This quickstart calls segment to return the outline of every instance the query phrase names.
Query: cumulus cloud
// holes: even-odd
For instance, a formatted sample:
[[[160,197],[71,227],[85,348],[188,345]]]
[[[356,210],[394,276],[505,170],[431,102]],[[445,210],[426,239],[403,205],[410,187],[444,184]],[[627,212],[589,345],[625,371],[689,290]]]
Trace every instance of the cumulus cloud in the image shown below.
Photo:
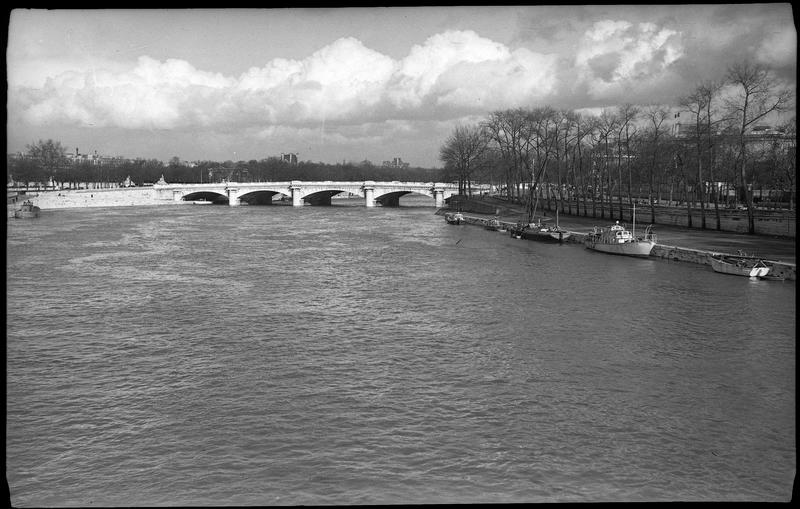
[[[653,23],[640,23],[636,24],[626,21],[605,20],[596,22],[584,33],[575,56],[575,64],[580,82],[585,85],[590,95],[595,98],[611,97],[622,92],[627,88],[661,79],[669,72],[669,67],[684,55],[680,33],[675,30],[659,27]]]
[[[33,125],[55,122],[84,126],[117,127],[140,129],[213,128],[218,126],[287,124],[300,126],[322,122],[352,123],[390,118],[409,119],[482,112],[492,108],[513,107],[547,96],[555,89],[555,58],[525,49],[514,50],[471,31],[448,31],[432,36],[420,45],[414,46],[406,57],[398,60],[366,47],[357,39],[349,37],[339,39],[301,60],[276,58],[259,67],[251,68],[237,78],[200,70],[183,60],[171,59],[162,62],[146,56],[141,57],[129,68],[78,70],[61,72],[47,79],[43,86],[10,86],[9,91],[9,110]]]
[[[200,121],[209,113],[206,105],[212,104],[234,81],[217,74],[199,71],[186,62],[178,60],[159,62],[147,57],[140,57],[135,67],[125,72],[114,72],[101,69],[80,72],[76,71],[64,72],[46,80],[42,89],[22,88],[9,91],[9,109],[18,102],[22,118],[33,124],[61,123],[98,127],[117,127],[137,129],[167,129],[185,126]]]

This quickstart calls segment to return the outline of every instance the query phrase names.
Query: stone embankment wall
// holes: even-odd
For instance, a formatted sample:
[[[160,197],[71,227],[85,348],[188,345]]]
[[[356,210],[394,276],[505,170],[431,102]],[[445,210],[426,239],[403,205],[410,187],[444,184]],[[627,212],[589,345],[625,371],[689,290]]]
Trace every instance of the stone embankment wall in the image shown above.
[[[755,232],[762,235],[796,238],[796,211],[759,209],[754,212]],[[480,198],[470,198],[455,196],[448,200],[448,207],[451,211],[459,210],[463,213],[471,213],[493,215],[519,215],[519,205],[515,208],[502,203],[500,200],[484,201]],[[660,206],[655,206],[655,220],[651,222],[651,210],[649,206],[641,206],[636,208],[637,223],[688,227],[688,215],[685,208]],[[749,234],[747,212],[743,210],[720,209],[720,231]],[[571,215],[577,217],[592,217],[590,203],[587,215],[584,211],[582,203],[579,209],[574,201],[571,208],[565,207],[561,215]],[[717,221],[715,209],[711,208],[705,211],[707,229],[716,230]],[[544,200],[539,203],[541,213],[555,214],[555,203]],[[692,227],[699,228],[701,224],[700,209],[692,208]],[[624,218],[621,222],[630,221],[631,215],[630,211],[626,206],[623,214]],[[601,220],[599,204],[595,210],[595,217]],[[615,202],[615,214],[618,209]],[[606,208],[606,217],[610,213]]]
[[[754,214],[755,232],[760,235],[764,235],[796,238],[796,211],[780,210],[756,210]],[[646,223],[683,227],[688,227],[688,215],[685,208],[659,206],[655,208],[655,221],[651,221],[651,212],[649,206],[643,206],[636,209],[637,224]],[[748,222],[747,211],[725,209],[720,211],[720,230],[725,232],[748,233]],[[716,230],[717,220],[714,208],[706,210],[706,229]],[[700,210],[692,209],[692,228],[699,228],[701,224]],[[629,211],[624,211],[624,221],[630,221],[631,215]],[[555,212],[544,206],[544,210]],[[599,216],[599,206],[596,212]]]
[[[172,200],[159,199],[154,189],[149,187],[139,188],[93,189],[49,191],[16,196],[16,205],[28,199],[43,210],[54,209],[93,207],[133,206],[168,204],[175,204]],[[8,207],[12,206],[9,199]]]

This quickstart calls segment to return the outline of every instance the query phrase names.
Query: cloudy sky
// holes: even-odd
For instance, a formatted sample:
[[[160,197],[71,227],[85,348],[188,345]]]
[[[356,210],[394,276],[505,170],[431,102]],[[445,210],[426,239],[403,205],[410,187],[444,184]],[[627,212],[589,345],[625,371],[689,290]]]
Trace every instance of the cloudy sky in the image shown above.
[[[10,17],[7,54],[8,104],[8,152],[24,151],[26,144],[52,137],[72,152],[152,158],[214,161],[260,159],[286,152],[298,152],[300,160],[335,162],[381,161],[399,157],[413,166],[439,167],[438,150],[455,125],[472,123],[499,109],[542,106],[573,109],[612,107],[626,102],[671,104],[703,80],[723,78],[727,65],[746,59],[769,66],[792,87],[796,87],[796,32],[790,3],[647,6],[565,6],[182,10],[14,10]]]

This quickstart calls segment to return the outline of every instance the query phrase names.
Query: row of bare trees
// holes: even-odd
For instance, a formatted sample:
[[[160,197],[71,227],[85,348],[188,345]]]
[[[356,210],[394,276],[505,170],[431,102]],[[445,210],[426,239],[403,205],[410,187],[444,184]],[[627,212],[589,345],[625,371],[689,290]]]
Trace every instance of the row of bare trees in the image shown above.
[[[44,184],[51,181],[58,187],[76,187],[83,183],[120,183],[129,178],[138,185],[155,182],[163,176],[168,183],[218,182],[222,179],[244,181],[319,180],[407,180],[427,182],[440,180],[441,169],[377,166],[366,160],[358,163],[347,163],[327,164],[319,162],[301,161],[293,165],[277,157],[270,157],[259,160],[239,161],[200,161],[189,165],[181,162],[178,157],[174,157],[165,165],[162,161],[155,159],[114,160],[100,164],[85,162],[74,163],[67,158],[65,149],[59,141],[48,139],[27,145],[24,157],[7,157],[7,172],[10,179],[19,182]]]
[[[625,104],[603,110],[600,115],[587,115],[546,106],[493,111],[479,124],[457,126],[440,150],[440,160],[465,195],[470,193],[473,180],[497,184],[509,200],[527,203],[532,210],[540,198],[549,209],[556,207],[563,212],[604,217],[625,219],[635,204],[644,202],[650,207],[651,221],[655,222],[656,206],[664,200],[685,203],[690,227],[693,207],[699,208],[701,228],[707,228],[707,211],[714,207],[717,230],[720,226],[720,207],[742,205],[748,210],[749,231],[754,232],[754,189],[782,192],[774,201],[794,210],[796,121],[794,117],[771,134],[755,134],[753,129],[771,115],[794,107],[792,91],[780,86],[765,68],[745,62],[731,66],[723,80],[698,84],[691,93],[677,99],[677,106]],[[760,205],[767,205],[766,193],[759,195]],[[676,123],[682,129],[675,133]]]

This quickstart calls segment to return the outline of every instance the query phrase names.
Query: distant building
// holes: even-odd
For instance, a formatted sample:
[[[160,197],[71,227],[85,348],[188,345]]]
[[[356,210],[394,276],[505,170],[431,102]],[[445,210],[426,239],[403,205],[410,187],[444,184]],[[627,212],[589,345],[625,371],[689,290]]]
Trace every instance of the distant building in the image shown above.
[[[281,153],[281,160],[290,164],[297,164],[298,162],[298,155],[300,154],[294,153]]]
[[[784,128],[765,125],[756,125],[749,129],[744,135],[749,138],[783,138],[788,136]],[[697,124],[683,124],[679,122],[675,122],[672,127],[673,136],[680,139],[697,137]],[[713,135],[727,135],[736,136],[736,131],[729,128],[724,130],[720,127],[717,127]],[[700,124],[701,134],[705,137],[706,124]]]
[[[383,161],[382,165],[383,167],[400,168],[408,168],[411,164],[403,162],[400,157],[396,157],[389,161]]]
[[[91,154],[82,154],[79,152],[79,148],[76,147],[75,152],[66,154],[67,160],[73,164],[107,165],[123,163],[127,161],[126,159],[120,156],[107,156],[99,155],[96,150]]]

